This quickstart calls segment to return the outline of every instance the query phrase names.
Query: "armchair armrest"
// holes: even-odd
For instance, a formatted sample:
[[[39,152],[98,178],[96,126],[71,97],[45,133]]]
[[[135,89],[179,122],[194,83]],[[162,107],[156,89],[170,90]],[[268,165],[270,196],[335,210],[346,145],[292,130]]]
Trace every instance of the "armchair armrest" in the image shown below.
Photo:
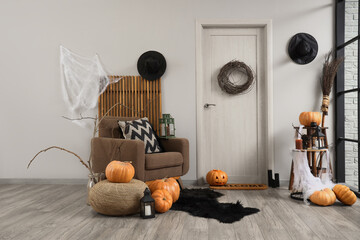
[[[139,140],[118,139],[110,138],[96,137],[91,139],[91,145],[92,167],[94,172],[104,172],[106,167],[109,162],[113,160],[126,161],[131,161],[135,169],[135,178],[141,180],[145,179],[145,158],[144,143]]]
[[[184,138],[172,138],[168,139],[160,139],[161,144],[166,152],[179,152],[182,154],[183,158],[183,171],[182,175],[184,175],[188,172],[189,168],[189,143],[188,139]]]

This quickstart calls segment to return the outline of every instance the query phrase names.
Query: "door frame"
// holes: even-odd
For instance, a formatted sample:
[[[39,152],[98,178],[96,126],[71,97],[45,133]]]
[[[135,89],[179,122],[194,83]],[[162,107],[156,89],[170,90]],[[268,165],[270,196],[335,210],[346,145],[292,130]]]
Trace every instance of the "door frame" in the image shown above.
[[[273,123],[273,69],[272,34],[272,19],[236,20],[201,20],[197,19],[196,22],[196,99],[196,142],[197,150],[196,148],[197,168],[197,179],[199,183],[203,183],[205,181],[200,177],[206,175],[206,172],[210,169],[204,169],[206,159],[202,156],[203,148],[202,141],[204,133],[201,130],[203,103],[203,92],[202,85],[203,79],[202,64],[203,48],[202,50],[204,29],[209,28],[250,28],[248,27],[264,28],[264,34],[265,44],[264,48],[265,60],[264,64],[265,88],[267,103],[264,107],[265,113],[265,134],[266,132],[265,141],[265,156],[267,156],[265,164],[268,168],[274,170],[274,146]]]

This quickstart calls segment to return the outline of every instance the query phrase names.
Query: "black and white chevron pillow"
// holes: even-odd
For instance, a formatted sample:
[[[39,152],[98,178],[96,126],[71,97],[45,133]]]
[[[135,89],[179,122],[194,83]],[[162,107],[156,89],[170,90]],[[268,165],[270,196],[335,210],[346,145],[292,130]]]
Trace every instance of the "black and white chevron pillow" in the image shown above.
[[[136,119],[138,120],[128,121],[118,121],[118,124],[122,132],[125,139],[127,139],[140,140],[144,142],[145,148],[145,153],[151,153],[162,152],[162,150],[160,146],[158,141],[157,141],[155,133],[152,127],[147,118]]]

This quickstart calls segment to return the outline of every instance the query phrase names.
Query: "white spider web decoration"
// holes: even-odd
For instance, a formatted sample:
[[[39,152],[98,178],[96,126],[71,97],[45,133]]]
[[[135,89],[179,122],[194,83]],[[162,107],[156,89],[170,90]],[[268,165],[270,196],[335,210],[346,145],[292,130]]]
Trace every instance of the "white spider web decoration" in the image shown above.
[[[71,117],[78,117],[90,112],[97,106],[98,98],[105,90],[107,86],[120,80],[121,79],[110,79],[107,73],[101,63],[98,55],[96,54],[92,57],[84,57],[77,54],[62,46],[60,46],[60,63],[62,80],[63,96],[65,102],[70,112]],[[84,126],[84,121],[72,121],[79,125]]]
[[[326,172],[320,171],[320,177],[314,177],[310,170],[310,168],[308,164],[307,155],[306,151],[301,151],[293,150],[292,154],[293,158],[294,166],[294,180],[292,188],[294,192],[303,192],[304,203],[308,203],[307,199],[315,192],[323,189],[328,188],[332,189],[335,185],[332,181],[332,174],[330,168],[330,160],[329,149],[325,153],[327,158],[323,157],[322,162],[321,169],[326,169]]]

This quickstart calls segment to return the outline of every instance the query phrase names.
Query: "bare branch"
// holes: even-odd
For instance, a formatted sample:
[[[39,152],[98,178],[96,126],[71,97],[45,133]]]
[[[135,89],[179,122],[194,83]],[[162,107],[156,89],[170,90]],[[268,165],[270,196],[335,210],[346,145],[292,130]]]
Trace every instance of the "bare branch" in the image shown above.
[[[303,134],[299,132],[298,128],[295,127],[293,123],[292,124],[293,128],[297,131],[296,132],[302,136],[303,136]]]
[[[78,118],[70,118],[65,116],[61,116],[64,118],[68,120],[74,121],[81,120],[92,119],[93,120],[97,118],[91,117],[82,117],[82,116]]]
[[[43,152],[45,152],[51,149],[57,149],[68,152],[68,153],[72,154],[77,157],[80,161],[90,172],[92,175],[92,171],[86,163],[82,160],[80,156],[79,156],[75,153],[71,151],[64,148],[63,148],[56,146],[53,146],[49,147],[40,151],[32,158],[27,167],[28,168],[29,168],[31,164],[37,156]]]
[[[149,105],[153,100],[150,100],[146,105],[144,109],[141,111],[136,111],[132,108],[120,103],[120,102],[117,103],[112,106],[100,119],[97,124],[96,128],[95,133],[98,132],[98,127],[101,122],[105,116],[107,116],[113,108],[119,105],[120,105],[134,112],[139,115],[143,112],[147,110],[147,108]]]
[[[104,117],[108,115],[112,109],[119,105],[123,106],[123,107],[127,108],[132,111],[138,114],[142,113],[140,112],[134,111],[134,109],[125,105],[120,103],[121,102],[117,102],[100,118],[96,126],[95,131],[96,133],[98,130],[98,128],[101,122],[104,118]]]

